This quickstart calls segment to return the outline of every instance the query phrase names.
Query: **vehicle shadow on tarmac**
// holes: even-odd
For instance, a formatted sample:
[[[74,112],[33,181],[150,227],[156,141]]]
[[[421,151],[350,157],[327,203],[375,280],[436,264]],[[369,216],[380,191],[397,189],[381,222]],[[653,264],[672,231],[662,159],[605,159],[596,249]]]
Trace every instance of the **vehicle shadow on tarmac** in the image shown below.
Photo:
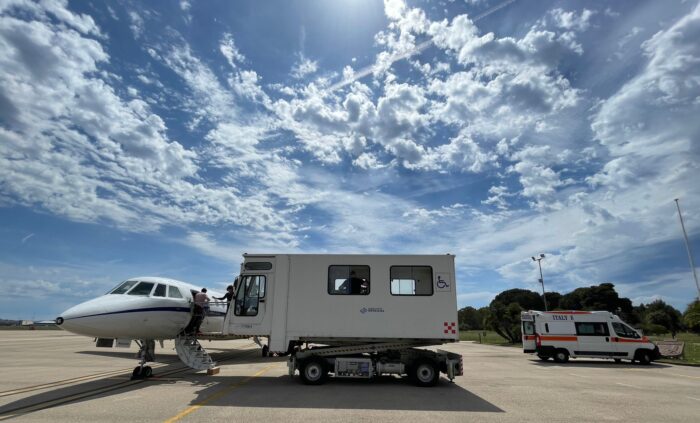
[[[571,360],[566,363],[559,363],[551,361],[533,360],[529,360],[530,364],[543,367],[567,367],[590,368],[623,368],[650,369],[667,368],[672,366],[663,363],[653,362],[649,365],[642,365],[635,363],[633,364],[628,361],[624,361],[620,363],[617,363],[611,360],[585,360],[577,359],[575,360]]]
[[[330,378],[324,385],[312,386],[300,384],[298,375],[293,378],[286,376],[258,376],[215,401],[209,401],[208,398],[227,388],[244,383],[245,377],[224,376],[192,382],[202,384],[205,388],[197,392],[197,398],[192,401],[190,405],[241,407],[335,409],[438,411],[483,412],[505,412],[500,408],[458,385],[442,378],[437,386],[428,388],[415,387],[404,378],[387,376],[369,380],[338,379]]]

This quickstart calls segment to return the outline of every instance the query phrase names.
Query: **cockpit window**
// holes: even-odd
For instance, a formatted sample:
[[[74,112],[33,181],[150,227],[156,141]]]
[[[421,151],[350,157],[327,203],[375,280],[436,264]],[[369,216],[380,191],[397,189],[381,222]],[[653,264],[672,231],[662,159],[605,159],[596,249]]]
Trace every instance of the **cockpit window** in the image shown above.
[[[183,298],[182,295],[177,287],[171,286],[167,287],[169,288],[168,297],[173,298]]]
[[[166,288],[167,286],[163,284],[159,284],[155,287],[157,288],[154,290],[153,296],[158,297],[165,297],[166,295]]]
[[[138,281],[129,280],[124,282],[110,292],[110,294],[123,294],[136,284]]]
[[[148,296],[153,288],[154,284],[154,283],[145,282],[141,282],[133,288],[128,292],[128,295]]]

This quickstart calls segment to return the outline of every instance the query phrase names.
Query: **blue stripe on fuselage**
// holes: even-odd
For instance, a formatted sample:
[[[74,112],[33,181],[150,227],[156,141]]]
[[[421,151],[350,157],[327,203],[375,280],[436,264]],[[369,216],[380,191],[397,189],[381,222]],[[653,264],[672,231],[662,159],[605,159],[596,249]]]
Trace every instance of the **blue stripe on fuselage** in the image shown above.
[[[185,312],[190,313],[191,309],[187,307],[150,307],[152,308],[131,309],[112,312],[94,314],[69,318],[64,320],[72,320],[82,318],[98,316],[117,314],[130,313],[141,312],[162,311]],[[226,313],[222,312],[213,311],[209,311],[206,315],[213,316],[225,316]]]

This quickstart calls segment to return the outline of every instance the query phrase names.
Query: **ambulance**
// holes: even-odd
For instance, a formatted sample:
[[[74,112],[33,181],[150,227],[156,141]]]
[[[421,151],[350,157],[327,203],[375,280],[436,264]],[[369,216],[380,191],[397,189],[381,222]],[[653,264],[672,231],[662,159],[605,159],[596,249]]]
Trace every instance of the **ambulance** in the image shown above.
[[[557,363],[565,363],[571,358],[585,357],[613,359],[617,362],[625,359],[644,364],[649,364],[660,357],[658,347],[647,338],[631,327],[614,314],[607,311],[523,311],[521,315],[523,352],[537,355],[540,359],[545,361],[551,358]]]

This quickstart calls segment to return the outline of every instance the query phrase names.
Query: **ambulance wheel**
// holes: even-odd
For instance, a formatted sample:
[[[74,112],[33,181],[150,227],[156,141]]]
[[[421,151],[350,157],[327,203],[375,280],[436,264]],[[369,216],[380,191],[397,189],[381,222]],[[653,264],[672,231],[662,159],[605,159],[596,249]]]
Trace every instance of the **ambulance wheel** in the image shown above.
[[[436,385],[439,380],[439,372],[434,362],[427,359],[420,360],[417,360],[411,367],[409,375],[413,383],[421,387],[431,387]]]
[[[538,355],[538,358],[543,361],[548,361],[550,357],[548,356]]]
[[[567,350],[563,349],[557,349],[553,357],[555,362],[560,363],[564,363],[568,362],[569,358],[569,355]]]
[[[643,365],[647,365],[651,364],[652,361],[651,352],[647,350],[638,350],[636,354],[636,358],[639,362],[639,363]]]
[[[262,357],[268,357],[269,353],[269,349],[268,345],[264,345],[262,348]]]
[[[318,385],[322,384],[326,381],[328,374],[325,363],[322,359],[315,357],[311,357],[303,362],[300,367],[300,375],[304,384],[311,385]]]

